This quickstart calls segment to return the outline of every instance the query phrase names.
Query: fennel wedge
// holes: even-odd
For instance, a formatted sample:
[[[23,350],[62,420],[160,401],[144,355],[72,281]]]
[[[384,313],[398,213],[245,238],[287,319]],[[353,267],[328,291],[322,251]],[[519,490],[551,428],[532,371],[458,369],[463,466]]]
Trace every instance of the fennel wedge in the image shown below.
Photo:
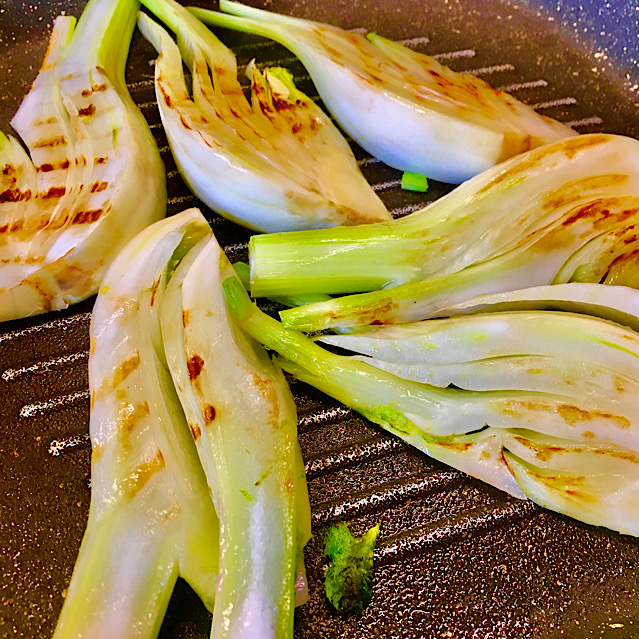
[[[459,183],[516,154],[561,138],[577,135],[570,127],[540,115],[508,94],[492,89],[486,82],[473,76],[459,74],[443,66],[433,58],[373,34],[367,37],[332,26],[266,11],[227,0],[220,0],[220,9],[231,16],[193,7],[192,12],[207,24],[244,31],[273,39],[292,51],[306,67],[329,111],[354,140],[374,156],[397,169],[430,177],[445,182]]]
[[[255,237],[250,242],[251,289],[254,296],[316,293],[361,293],[281,312],[282,320],[291,327],[315,331],[327,327],[415,321],[435,315],[439,310],[482,294],[496,293],[528,287],[573,282],[614,284],[635,287],[639,284],[634,257],[637,246],[636,228],[639,221],[639,140],[607,134],[595,134],[566,139],[523,154],[476,177],[420,211],[386,224]]]
[[[326,351],[301,334],[288,329],[260,311],[232,279],[224,283],[234,316],[244,330],[280,354],[278,361],[283,369],[331,396],[427,454],[521,498],[526,496],[545,506],[586,522],[639,536],[639,521],[636,505],[639,494],[639,416],[633,398],[639,378],[639,335],[630,329],[595,318],[563,313],[506,313],[426,322],[325,339],[343,347],[374,352],[378,359],[389,358],[410,365],[414,353],[425,362],[462,365],[461,374],[440,379],[441,384],[459,383],[461,387],[444,387],[400,377],[399,365],[392,368],[396,375],[359,360]],[[495,374],[484,380],[484,371],[472,368],[484,356],[494,363]],[[538,379],[536,373],[545,362],[550,362],[554,374]],[[528,337],[526,344],[502,339],[512,329],[514,335]],[[559,352],[555,350],[564,336],[573,336]],[[538,338],[545,333],[547,342]]]
[[[297,411],[282,372],[259,343],[248,336],[229,319],[221,279],[235,275],[200,211],[192,209],[152,225],[134,238],[114,261],[103,283],[92,315],[90,364],[92,467],[92,497],[89,521],[55,637],[155,638],[178,575],[187,580],[213,614],[212,637],[292,637],[294,606],[306,595],[297,578],[304,574],[303,549],[310,537],[310,510],[303,463],[297,439]]]
[[[0,135],[0,321],[60,309],[95,294],[107,268],[120,249],[140,230],[165,215],[166,197],[164,168],[148,125],[131,99],[124,81],[125,63],[139,5],[133,0],[90,0],[76,26],[74,17],[62,16],[56,20],[46,58],[40,72],[11,122],[30,152],[26,154],[15,139]]]
[[[174,0],[144,0],[144,5],[178,35],[177,45],[165,30],[143,13],[138,25],[160,54],[155,65],[156,94],[162,120],[176,162],[188,186],[210,208],[239,224],[258,231],[272,232],[377,222],[391,219],[391,215],[360,172],[348,143],[322,110],[296,88],[290,74],[282,69],[266,69],[262,74],[253,63],[246,69],[252,84],[252,102],[248,102],[238,81],[235,57],[201,22]],[[192,73],[192,94],[187,89],[182,70],[183,58]]]
[[[229,318],[221,281],[236,274],[215,239],[210,236],[191,251],[172,276],[163,301],[162,324],[167,360],[188,420],[209,484],[220,521],[220,570],[211,637],[292,637],[296,578],[304,546],[310,537],[310,509],[301,454],[297,440],[297,413],[292,396],[280,368],[273,363],[260,344],[243,333]]]
[[[218,577],[218,521],[197,452],[166,364],[161,335],[159,308],[167,275],[167,266],[176,263],[201,238],[211,235],[207,222],[195,209],[154,224],[131,241],[114,262],[106,276],[92,314],[89,371],[91,398],[90,432],[92,445],[91,505],[88,524],[54,638],[73,639],[153,638],[157,636],[177,575],[187,580],[209,609],[213,609]]]

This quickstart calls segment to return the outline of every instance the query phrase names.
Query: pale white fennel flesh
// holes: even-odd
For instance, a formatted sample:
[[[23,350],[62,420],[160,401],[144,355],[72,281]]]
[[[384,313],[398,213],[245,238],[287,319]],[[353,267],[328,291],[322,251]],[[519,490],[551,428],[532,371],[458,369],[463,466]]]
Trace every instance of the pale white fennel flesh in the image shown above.
[[[459,304],[442,308],[436,313],[436,317],[447,317],[481,312],[484,313],[506,311],[537,310],[557,310],[585,314],[605,319],[630,328],[635,331],[639,331],[639,289],[622,286],[612,286],[590,283],[572,282],[568,283],[533,287],[500,293],[479,295]]]
[[[506,93],[494,89],[477,77],[457,73],[443,66],[434,59],[374,34],[364,35],[329,25],[270,12],[227,0],[220,0],[220,9],[232,16],[194,7],[190,11],[207,24],[244,31],[273,39],[292,51],[306,67],[324,103],[335,118],[357,143],[373,155],[396,169],[424,175],[446,182],[459,183],[516,154],[561,138],[577,135],[571,128],[541,115]]]
[[[268,69],[261,73],[253,63],[246,69],[252,84],[252,101],[247,101],[238,80],[235,57],[210,31],[189,12],[173,0],[144,0],[144,5],[178,34],[177,45],[165,30],[146,15],[140,14],[139,27],[160,54],[155,63],[155,87],[161,117],[174,157],[182,175],[193,192],[210,208],[239,224],[258,231],[273,232],[377,222],[391,219],[391,215],[360,172],[350,147],[333,123],[313,101],[297,90],[290,74],[281,69]],[[192,74],[192,92],[187,89],[183,72],[184,59]]]
[[[213,236],[205,239],[190,252],[172,276],[162,303],[162,329],[168,364],[189,423],[209,484],[220,522],[220,569],[211,636],[253,639],[274,637],[292,637],[296,578],[302,559],[302,549],[310,537],[310,511],[303,464],[297,440],[297,413],[293,398],[281,370],[269,357],[261,344],[244,334],[229,318],[221,281],[236,274]]]
[[[421,320],[437,314],[440,309],[461,303],[477,295],[503,292],[535,286],[573,282],[600,283],[639,287],[635,258],[639,212],[639,141],[622,136],[595,134],[566,139],[523,154],[470,180],[422,210],[393,222],[346,229],[342,228],[253,237],[250,242],[251,288],[253,296],[317,293],[361,293],[281,312],[286,325],[305,330]]]
[[[225,285],[235,320],[251,335],[280,354],[278,361],[283,369],[340,401],[427,454],[517,496],[531,498],[538,503],[591,524],[602,525],[624,533],[639,535],[637,501],[639,497],[639,416],[633,399],[639,379],[639,333],[599,318],[556,312],[495,313],[482,317],[444,319],[323,339],[345,348],[372,353],[376,364],[391,369],[392,373],[355,358],[334,354],[262,313],[250,300],[243,289],[230,280]],[[417,380],[411,366],[420,367],[422,358],[440,368],[437,380],[426,370],[425,378],[446,388]],[[485,363],[493,367],[487,374]]]
[[[91,395],[90,431],[92,447],[91,503],[88,524],[55,634],[55,639],[151,639],[157,636],[177,576],[183,576],[212,611],[218,579],[218,521],[193,439],[167,367],[162,340],[159,311],[169,267],[175,265],[200,238],[211,236],[207,222],[195,209],[153,224],[136,236],[118,256],[107,273],[92,313],[89,376]]]
[[[90,0],[76,26],[74,17],[62,16],[55,21],[48,53],[40,72],[11,122],[28,149],[28,155],[14,138],[0,134],[0,321],[60,309],[94,294],[110,262],[129,239],[146,226],[166,215],[165,173],[157,147],[146,122],[129,95],[124,80],[124,69],[139,4],[133,0]]]

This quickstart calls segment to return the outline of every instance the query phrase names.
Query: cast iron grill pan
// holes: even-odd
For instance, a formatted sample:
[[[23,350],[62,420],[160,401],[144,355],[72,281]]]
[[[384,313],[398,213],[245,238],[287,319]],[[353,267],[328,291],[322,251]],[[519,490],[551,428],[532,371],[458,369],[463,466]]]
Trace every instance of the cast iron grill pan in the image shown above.
[[[633,538],[579,523],[511,497],[427,458],[305,384],[291,382],[299,413],[299,435],[306,463],[315,535],[306,552],[311,601],[296,611],[295,637],[335,637],[470,638],[636,637],[639,603],[639,543]],[[0,325],[0,637],[34,638],[52,636],[87,520],[90,492],[89,398],[87,377],[90,300],[63,312]],[[437,57],[456,70],[478,75],[550,116],[571,124],[579,132],[609,131],[639,137],[635,96],[625,82],[622,70],[578,44],[574,36],[529,7],[493,0],[477,3],[470,0],[393,1],[368,3],[274,0],[267,8],[353,28],[365,27]],[[63,11],[79,15],[83,1],[35,3],[0,1],[0,122],[5,132],[42,59],[52,18]],[[322,530],[342,519],[358,534],[381,521],[372,604],[357,618],[342,618],[331,610],[323,595]],[[134,39],[127,72],[129,89],[149,122],[166,164],[170,214],[200,205],[231,261],[246,260],[249,233],[215,215],[188,192],[177,171],[160,124],[152,82],[154,51],[138,34]],[[433,182],[427,194],[404,193],[399,186],[400,174],[355,148],[362,170],[395,216],[406,215],[449,191],[450,186]],[[163,639],[209,637],[210,616],[187,585],[179,580],[160,634]],[[305,70],[287,50],[264,39],[222,31],[217,34],[236,51],[241,67],[255,57],[260,65],[281,64],[293,70],[302,91],[317,96]]]

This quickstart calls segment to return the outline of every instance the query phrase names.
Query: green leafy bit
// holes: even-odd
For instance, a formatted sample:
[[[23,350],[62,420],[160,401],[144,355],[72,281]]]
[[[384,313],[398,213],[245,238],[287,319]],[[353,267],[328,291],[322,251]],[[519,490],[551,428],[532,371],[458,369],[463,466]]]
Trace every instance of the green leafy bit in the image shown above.
[[[306,67],[323,101],[335,118],[354,140],[375,157],[399,170],[425,175],[441,181],[459,183],[514,155],[555,140],[576,134],[567,126],[542,116],[510,95],[494,90],[484,81],[471,75],[457,73],[441,65],[437,60],[374,34],[363,35],[328,25],[269,12],[227,0],[220,0],[220,9],[228,15],[192,7],[193,13],[208,24],[252,33],[273,39],[291,50]]]
[[[639,286],[635,257],[639,216],[639,140],[601,133],[565,139],[519,156],[472,179],[420,211],[391,222],[364,227],[253,237],[249,245],[253,296],[269,295],[359,293],[327,302],[284,311],[281,318],[287,325],[304,330],[319,330],[333,326],[355,326],[376,323],[407,322],[431,317],[445,307],[460,303],[480,294],[498,293],[535,286],[573,282]]]
[[[639,519],[635,505],[639,495],[639,414],[635,400],[639,389],[639,336],[633,329],[586,314],[587,304],[580,313],[542,310],[504,311],[359,330],[351,334],[320,338],[325,342],[362,354],[353,358],[329,352],[302,335],[260,312],[241,286],[226,281],[227,294],[236,320],[248,333],[280,354],[278,360],[283,369],[331,396],[432,457],[483,480],[519,498],[527,498],[583,521],[639,536]],[[639,291],[626,289],[636,300],[618,305],[627,316],[639,301]],[[529,294],[527,302],[530,308],[535,297]]]
[[[329,528],[324,537],[324,554],[329,557],[329,563],[325,577],[325,589],[327,597],[338,612],[350,614],[357,614],[369,603],[372,595],[373,558],[376,541],[379,533],[380,525],[375,525],[359,538],[354,537],[345,522],[341,522]]]
[[[211,208],[239,224],[258,231],[272,232],[377,222],[390,219],[391,215],[360,172],[348,143],[328,117],[315,103],[296,88],[291,74],[283,69],[267,69],[261,72],[253,62],[246,69],[252,88],[251,103],[247,100],[238,81],[235,57],[201,22],[174,0],[144,0],[144,5],[178,35],[177,45],[164,29],[143,13],[139,19],[139,27],[160,54],[155,64],[155,86],[161,117],[174,156],[184,178],[195,194]],[[192,91],[187,90],[183,72],[183,61],[188,65],[192,78]]]
[[[45,62],[11,122],[28,150],[27,154],[16,138],[0,135],[0,321],[64,308],[95,293],[113,257],[137,232],[166,214],[165,174],[156,143],[148,126],[129,94],[124,79],[125,63],[139,5],[135,0],[90,0],[77,24],[71,16],[60,16],[55,21]]]

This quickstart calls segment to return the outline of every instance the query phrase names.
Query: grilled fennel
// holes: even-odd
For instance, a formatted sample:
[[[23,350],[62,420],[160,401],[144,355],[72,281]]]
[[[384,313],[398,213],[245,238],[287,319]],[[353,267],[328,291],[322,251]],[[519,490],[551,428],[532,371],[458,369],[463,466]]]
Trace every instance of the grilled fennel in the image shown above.
[[[232,16],[192,7],[193,13],[208,24],[244,31],[271,38],[291,50],[306,67],[329,111],[358,144],[382,161],[399,170],[423,175],[446,182],[459,183],[514,155],[561,138],[577,134],[567,126],[540,115],[508,94],[495,90],[479,78],[457,73],[443,66],[434,59],[374,34],[366,36],[329,25],[277,14],[227,0],[220,0],[220,9]]]
[[[635,258],[639,217],[639,140],[607,134],[592,134],[562,140],[514,158],[476,177],[420,211],[392,222],[348,229],[344,228],[252,237],[250,244],[251,290],[255,296],[319,293],[362,293],[281,312],[282,320],[289,326],[305,330],[317,330],[329,327],[415,321],[436,315],[440,309],[468,300],[476,295],[565,282],[600,283],[639,287]]]
[[[244,330],[280,354],[278,361],[283,369],[331,396],[432,457],[483,480],[519,498],[527,497],[542,505],[586,522],[639,536],[639,519],[635,505],[639,494],[639,457],[638,414],[634,398],[639,390],[639,335],[629,328],[586,315],[554,311],[503,312],[426,321],[409,325],[374,328],[348,335],[323,338],[335,345],[368,354],[364,361],[329,352],[300,333],[289,330],[253,305],[242,287],[229,280],[225,285],[235,319]]]
[[[47,55],[39,73],[11,123],[29,150],[30,157],[13,137],[0,135],[0,321],[64,308],[95,293],[106,270],[118,251],[141,229],[165,215],[166,205],[165,173],[157,147],[146,122],[129,95],[124,79],[124,70],[139,4],[133,0],[90,0],[76,26],[74,17],[60,16],[55,22]]]
[[[167,277],[167,266],[176,262],[200,239],[211,235],[207,222],[195,211],[189,211],[154,224],[135,237],[120,254],[107,273],[92,314],[89,377],[91,396],[90,432],[92,447],[91,503],[88,523],[54,639],[111,639],[115,637],[156,638],[177,577],[184,577],[212,611],[218,581],[219,523],[192,437],[166,364],[160,324],[160,308]]]
[[[291,76],[284,69],[267,69],[262,74],[253,63],[246,68],[252,87],[252,103],[245,98],[238,80],[235,56],[211,32],[188,11],[173,0],[144,0],[144,5],[178,34],[178,46],[165,30],[147,16],[141,13],[138,25],[160,54],[155,64],[155,87],[162,121],[174,156],[183,177],[195,194],[213,210],[241,225],[258,231],[271,232],[368,223],[392,219],[390,214],[364,178],[345,139],[322,110],[296,88]],[[187,89],[182,69],[184,59],[192,75],[192,98]]]

